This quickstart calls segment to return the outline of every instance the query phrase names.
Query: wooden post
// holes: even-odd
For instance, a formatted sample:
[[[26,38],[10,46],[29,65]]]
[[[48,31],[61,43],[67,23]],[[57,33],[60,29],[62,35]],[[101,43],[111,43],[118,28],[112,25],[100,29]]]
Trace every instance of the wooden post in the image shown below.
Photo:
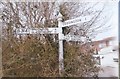
[[[62,29],[62,25],[63,27],[62,20],[62,16],[59,12],[58,19],[58,27],[60,31],[58,36],[59,40],[59,75],[62,76],[63,75],[64,67],[64,63],[63,58],[64,60],[63,55],[63,41],[62,36],[63,38]]]

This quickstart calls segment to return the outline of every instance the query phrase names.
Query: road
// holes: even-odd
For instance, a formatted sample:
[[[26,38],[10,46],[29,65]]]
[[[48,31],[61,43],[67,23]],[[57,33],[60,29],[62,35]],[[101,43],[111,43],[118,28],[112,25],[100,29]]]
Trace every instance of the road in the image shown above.
[[[105,58],[101,59],[101,64],[100,67],[104,70],[102,71],[103,70],[100,71],[98,76],[101,77],[118,77],[119,70],[118,65],[119,63],[118,62],[114,62],[113,58],[118,58],[118,51],[114,51],[116,52],[102,53],[100,53],[104,55],[101,55]]]

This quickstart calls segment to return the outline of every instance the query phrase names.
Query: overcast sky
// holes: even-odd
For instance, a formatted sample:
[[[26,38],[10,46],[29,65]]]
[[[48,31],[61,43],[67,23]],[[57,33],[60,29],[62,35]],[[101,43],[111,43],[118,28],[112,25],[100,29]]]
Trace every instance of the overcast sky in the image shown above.
[[[109,22],[107,23],[111,24],[111,28],[110,29],[105,31],[101,33],[96,36],[95,40],[98,40],[103,39],[107,37],[113,36],[117,37],[118,40],[118,2],[109,2],[107,7],[112,11],[112,16]]]

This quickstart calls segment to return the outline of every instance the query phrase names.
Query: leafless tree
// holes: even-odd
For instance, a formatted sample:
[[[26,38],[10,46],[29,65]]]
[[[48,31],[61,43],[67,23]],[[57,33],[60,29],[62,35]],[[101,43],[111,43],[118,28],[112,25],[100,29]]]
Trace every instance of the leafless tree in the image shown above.
[[[20,34],[19,38],[15,38],[19,35],[14,34],[14,29],[19,28],[42,28],[53,27],[57,27],[57,12],[58,10],[62,13],[63,17],[63,21],[81,16],[92,15],[94,15],[90,21],[70,27],[63,28],[65,35],[67,34],[71,34],[89,37],[94,36],[97,32],[102,30],[106,27],[103,26],[107,23],[105,22],[109,19],[105,19],[106,16],[102,16],[102,13],[104,13],[105,6],[101,7],[103,8],[98,9],[94,8],[100,3],[82,3],[68,2],[64,2],[62,3],[58,6],[57,2],[9,2],[7,3],[1,2],[2,7],[3,11],[2,14],[2,18],[3,28],[2,26],[3,33],[2,42],[3,40],[2,46],[3,44],[3,72],[4,76],[51,76],[56,77],[54,76],[59,76],[58,69],[58,48],[57,41],[58,43],[57,35],[33,35],[21,36]],[[68,44],[66,43],[64,47],[65,47],[65,69],[64,76],[83,76],[90,75],[89,73],[93,72],[91,73],[97,72],[96,68],[95,64],[96,63],[91,60],[92,58],[93,51],[90,47],[89,49],[91,49],[84,52],[82,51],[85,49],[79,49],[81,48],[77,45],[73,43],[72,44]],[[23,73],[21,72],[26,72],[28,71],[30,73]],[[78,58],[79,55],[81,59]]]

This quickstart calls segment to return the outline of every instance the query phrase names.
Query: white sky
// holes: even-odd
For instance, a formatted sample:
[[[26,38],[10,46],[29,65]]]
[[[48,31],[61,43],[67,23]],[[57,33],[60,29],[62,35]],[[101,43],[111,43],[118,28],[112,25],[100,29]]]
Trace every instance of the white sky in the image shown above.
[[[117,39],[118,39],[118,2],[110,2],[108,3],[109,5],[107,6],[109,9],[112,10],[113,13],[112,13],[112,16],[110,21],[109,24],[111,24],[111,29],[107,30],[99,34],[98,34],[94,40],[99,40],[107,37],[114,36],[117,37]],[[117,41],[118,41],[118,40]]]

